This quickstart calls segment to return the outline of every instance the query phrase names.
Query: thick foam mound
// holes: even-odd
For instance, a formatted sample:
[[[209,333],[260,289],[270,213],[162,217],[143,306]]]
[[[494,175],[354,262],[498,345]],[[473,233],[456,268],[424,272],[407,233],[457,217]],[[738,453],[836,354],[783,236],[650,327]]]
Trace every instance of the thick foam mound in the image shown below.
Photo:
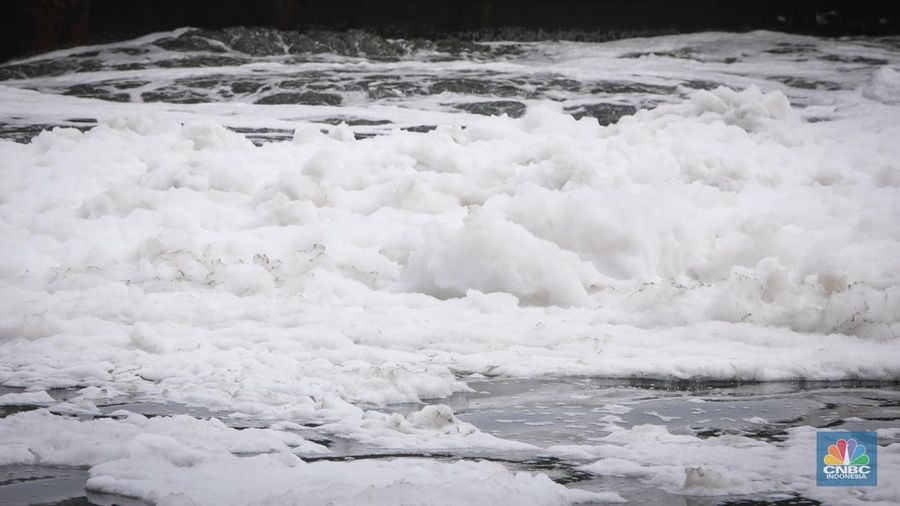
[[[870,99],[888,104],[896,104],[900,103],[900,73],[889,67],[882,67],[873,74],[867,83],[863,86],[862,91],[863,96]]]
[[[375,405],[445,396],[467,388],[457,374],[579,374],[774,379],[896,378],[900,327],[900,168],[900,126],[888,104],[874,113],[819,123],[803,122],[782,93],[722,88],[698,92],[682,103],[640,112],[606,128],[589,118],[576,120],[549,103],[533,107],[520,119],[489,118],[465,128],[446,125],[426,134],[402,131],[358,141],[345,125],[326,132],[300,125],[293,140],[255,146],[244,137],[208,121],[181,124],[158,116],[119,117],[84,133],[66,128],[43,133],[27,146],[4,141],[0,153],[0,227],[3,237],[0,288],[0,383],[33,387],[101,386],[242,413],[289,419],[357,420],[347,431],[366,430],[360,403]]]

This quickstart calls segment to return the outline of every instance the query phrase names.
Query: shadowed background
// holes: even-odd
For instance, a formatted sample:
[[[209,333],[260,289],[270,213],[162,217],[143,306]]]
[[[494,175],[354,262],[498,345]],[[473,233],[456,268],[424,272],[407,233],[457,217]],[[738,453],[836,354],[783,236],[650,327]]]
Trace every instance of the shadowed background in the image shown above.
[[[900,33],[900,3],[892,0],[760,0],[751,2],[724,0],[479,0],[223,0],[213,2],[174,0],[134,1],[106,0],[8,0],[0,3],[0,61],[62,47],[130,38],[141,34],[187,26],[218,28],[230,26],[268,26],[284,29],[328,28],[333,29],[364,28],[387,36],[430,37],[451,34],[476,34],[483,38],[516,38],[514,29],[525,30],[533,36],[577,39],[587,33],[613,38],[627,35],[712,30],[739,31],[758,29],[821,35],[882,34]]]

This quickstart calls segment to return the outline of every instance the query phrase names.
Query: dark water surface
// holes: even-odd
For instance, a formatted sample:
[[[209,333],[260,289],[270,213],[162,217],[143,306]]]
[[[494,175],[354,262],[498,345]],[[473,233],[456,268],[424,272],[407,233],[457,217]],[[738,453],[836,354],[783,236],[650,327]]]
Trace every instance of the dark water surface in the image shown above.
[[[609,426],[599,418],[616,412],[618,427],[628,428],[642,424],[664,425],[671,433],[708,437],[732,434],[769,441],[784,440],[787,428],[805,426],[835,430],[871,430],[900,427],[900,387],[897,383],[861,382],[714,383],[654,380],[615,380],[588,378],[515,379],[484,379],[468,379],[474,391],[430,402],[450,405],[460,419],[496,436],[540,446],[596,444],[596,440],[610,433]],[[311,425],[302,435],[329,447],[335,453],[322,457],[309,457],[304,460],[337,460],[417,456],[444,460],[485,459],[501,462],[511,469],[545,473],[555,481],[585,489],[614,490],[634,504],[716,505],[721,504],[820,504],[798,495],[699,497],[669,493],[635,478],[596,477],[577,468],[591,461],[567,460],[541,454],[466,451],[421,453],[370,447],[318,432]],[[27,466],[0,466],[0,498],[5,505],[137,504],[133,499],[87,494],[84,489],[88,469],[31,465]],[[168,403],[134,401],[98,406],[105,415],[122,409],[150,416],[185,414],[200,418],[216,416],[233,427],[268,426],[266,420],[234,420],[220,413]],[[388,406],[384,410],[406,414],[421,409],[420,403]],[[35,406],[6,406],[0,416],[39,407]],[[76,390],[57,390],[50,393],[60,401],[75,395]],[[897,442],[880,438],[880,446]],[[0,394],[16,390],[0,387]]]
[[[59,126],[84,129],[118,115],[165,111],[181,118],[219,116],[216,120],[258,143],[289,139],[298,120],[327,126],[345,122],[358,136],[377,135],[397,128],[423,131],[440,124],[467,124],[484,115],[522,116],[529,106],[542,101],[555,102],[574,117],[592,117],[607,125],[640,109],[680,100],[698,89],[710,89],[723,85],[738,89],[753,85],[766,91],[780,90],[811,120],[825,120],[837,113],[841,105],[876,69],[900,63],[900,38],[893,36],[828,39],[767,32],[690,34],[604,42],[536,41],[500,41],[389,39],[359,30],[297,33],[261,28],[232,28],[221,30],[181,29],[114,44],[69,49],[0,65],[0,86],[29,90],[61,100],[60,105],[36,112],[33,108],[0,107],[0,137],[26,143],[43,129]]]

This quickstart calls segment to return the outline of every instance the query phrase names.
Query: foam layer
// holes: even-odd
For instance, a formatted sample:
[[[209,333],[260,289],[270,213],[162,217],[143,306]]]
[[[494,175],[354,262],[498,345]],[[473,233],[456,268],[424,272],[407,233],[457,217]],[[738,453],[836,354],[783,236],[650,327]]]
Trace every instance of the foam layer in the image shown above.
[[[179,124],[144,116],[119,118],[85,133],[66,129],[44,133],[30,145],[4,143],[2,211],[4,242],[1,380],[6,384],[36,386],[109,385],[215,407],[289,416],[324,413],[323,399],[378,404],[445,396],[464,387],[452,373],[640,375],[747,379],[896,377],[900,245],[896,137],[900,132],[889,107],[884,114],[813,125],[800,121],[782,94],[724,89],[697,93],[689,102],[640,113],[608,128],[560,113],[550,105],[534,108],[520,120],[500,118],[465,129],[446,126],[427,134],[404,132],[358,141],[337,126],[328,135],[299,127],[294,141],[257,146],[211,122]]]
[[[650,64],[663,83],[629,95],[666,94],[668,105],[637,112],[610,125],[566,114],[586,104],[583,87],[560,82],[519,102],[519,118],[450,113],[441,101],[472,93],[493,100],[508,92],[475,79],[460,90],[438,88],[427,100],[370,98],[343,105],[250,104],[234,95],[217,104],[123,103],[51,95],[109,77],[106,70],[9,80],[0,89],[0,112],[19,121],[70,120],[87,111],[99,124],[89,130],[53,129],[24,144],[0,141],[0,384],[33,390],[0,396],[0,405],[49,407],[1,419],[0,462],[93,465],[91,490],[131,495],[155,502],[280,502],[300,488],[335,503],[422,498],[428,502],[467,502],[449,489],[466,484],[481,498],[531,497],[548,505],[586,499],[618,501],[618,496],[580,496],[538,475],[518,475],[491,463],[407,461],[303,464],[296,458],[328,451],[292,432],[306,427],[376,448],[392,450],[480,449],[491,452],[535,452],[533,445],[490,437],[440,405],[406,415],[383,413],[383,405],[445,397],[468,389],[465,377],[567,375],[775,380],[780,379],[896,379],[900,374],[900,155],[896,73],[886,60],[868,60],[864,74],[828,70],[840,89],[797,93],[754,87],[724,71],[716,34],[646,40],[646,53],[632,54],[636,43],[536,45],[544,60],[567,55],[555,71],[582,84],[598,78],[592,67],[623,72]],[[79,421],[61,415],[98,416],[97,403],[124,398],[181,402],[271,426],[246,436],[213,420],[170,418]],[[771,475],[735,482],[734,468],[701,469],[686,459],[673,472],[636,457],[629,465],[673,490],[684,480],[693,488],[760,492],[778,489]],[[235,64],[226,72],[276,79],[292,65],[357,65],[367,73],[375,63],[338,57],[292,63],[273,59]],[[439,72],[517,75],[534,66],[527,55],[518,61],[438,63]],[[665,83],[683,75],[683,59],[696,69],[714,66],[716,76],[735,85],[690,93]],[[390,117],[367,139],[357,125],[308,123],[309,116],[335,112]],[[222,124],[290,127],[288,139],[259,146]],[[246,495],[207,486],[258,472],[268,477]],[[209,65],[154,72],[161,82],[211,72]],[[82,395],[59,404],[43,389],[83,387]],[[831,48],[850,65],[858,45],[837,43]],[[649,455],[667,451],[670,434],[655,434]],[[759,52],[768,33],[741,38]],[[412,124],[438,126],[425,134],[398,129]],[[533,76],[508,93],[516,95],[544,78]],[[368,475],[371,481],[348,483],[354,475]],[[417,57],[403,65],[433,64]]]
[[[470,504],[474,502],[498,503],[509,498],[527,504],[560,505],[589,501],[625,502],[613,492],[589,492],[562,487],[543,474],[513,473],[500,464],[484,461],[444,462],[409,458],[305,463],[296,454],[307,456],[328,453],[327,449],[289,432],[270,429],[231,429],[217,420],[199,420],[186,416],[148,418],[132,413],[120,412],[122,418],[79,421],[40,410],[12,415],[0,420],[0,464],[30,464],[75,466],[92,465],[86,487],[89,491],[137,498],[159,505],[203,504],[294,504],[299,501],[314,504]]]

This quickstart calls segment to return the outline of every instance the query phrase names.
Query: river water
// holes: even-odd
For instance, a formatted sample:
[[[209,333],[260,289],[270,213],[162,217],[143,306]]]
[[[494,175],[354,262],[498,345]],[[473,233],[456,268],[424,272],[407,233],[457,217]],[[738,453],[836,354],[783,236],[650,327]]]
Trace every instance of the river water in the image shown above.
[[[506,114],[520,117],[528,106],[544,100],[554,101],[575,117],[592,116],[605,125],[635,111],[681,100],[693,91],[725,85],[738,90],[755,84],[765,90],[781,90],[810,120],[823,120],[840,113],[841,104],[854,100],[850,92],[864,84],[874,70],[896,63],[899,43],[897,37],[825,39],[764,32],[741,34],[713,33],[598,42],[527,41],[539,34],[524,32],[518,35],[526,41],[389,40],[361,31],[296,34],[271,30],[238,28],[218,31],[183,29],[116,44],[64,50],[0,66],[1,84],[48,94],[99,99],[107,103],[62,101],[47,110],[20,108],[9,102],[0,110],[3,136],[25,140],[49,125],[89,128],[99,119],[132,111],[169,111],[187,118],[194,116],[214,117],[258,142],[290,138],[297,120],[349,125],[358,136],[376,135],[397,128],[427,130],[439,124],[467,124],[475,120],[472,115]],[[603,34],[581,34],[580,39],[603,40]],[[306,107],[253,107],[299,105]]]
[[[766,32],[706,33],[608,41],[604,34],[577,34],[578,41],[541,40],[541,34],[521,32],[512,40],[389,40],[364,32],[294,34],[262,29],[197,30],[187,28],[106,45],[66,49],[0,65],[0,139],[0,191],[4,264],[0,272],[0,458],[1,504],[283,503],[299,491],[323,502],[344,486],[360,485],[353,501],[464,503],[469,485],[489,501],[569,502],[575,489],[597,492],[588,500],[681,505],[897,502],[900,437],[900,267],[900,169],[895,132],[900,124],[900,37],[817,38]],[[882,473],[877,490],[826,490],[814,487],[817,430],[878,431]],[[227,488],[254,473],[256,488]]]
[[[546,447],[557,445],[588,445],[599,442],[615,428],[627,428],[647,424],[666,426],[670,433],[705,438],[731,434],[773,443],[785,440],[791,427],[809,426],[826,430],[866,431],[900,428],[900,385],[875,382],[792,382],[715,384],[689,381],[617,380],[577,378],[509,379],[470,380],[473,391],[430,402],[450,405],[460,419],[496,436]],[[557,482],[585,489],[614,490],[633,504],[734,505],[768,504],[803,505],[822,504],[799,493],[770,493],[715,497],[668,493],[652,481],[623,476],[596,476],[580,468],[592,459],[564,458],[545,452],[438,451],[420,452],[372,447],[307,428],[303,435],[328,446],[334,453],[309,460],[388,459],[404,456],[420,456],[440,460],[486,459],[504,463],[511,469],[545,473]],[[20,466],[0,466],[0,495],[8,505],[145,504],[136,499],[84,492],[84,484],[89,474],[84,467]],[[171,403],[123,401],[97,407],[106,415],[122,409],[150,416],[188,415],[198,417],[218,416],[227,422],[228,415]],[[419,404],[387,405],[386,410],[408,414],[423,407]],[[228,421],[234,427],[267,426],[266,420]],[[75,391],[59,390],[52,393],[60,402],[73,396]],[[2,416],[39,406],[19,406],[0,410]],[[880,439],[882,447],[899,442],[897,437]],[[809,465],[812,470],[814,459],[810,456]]]

